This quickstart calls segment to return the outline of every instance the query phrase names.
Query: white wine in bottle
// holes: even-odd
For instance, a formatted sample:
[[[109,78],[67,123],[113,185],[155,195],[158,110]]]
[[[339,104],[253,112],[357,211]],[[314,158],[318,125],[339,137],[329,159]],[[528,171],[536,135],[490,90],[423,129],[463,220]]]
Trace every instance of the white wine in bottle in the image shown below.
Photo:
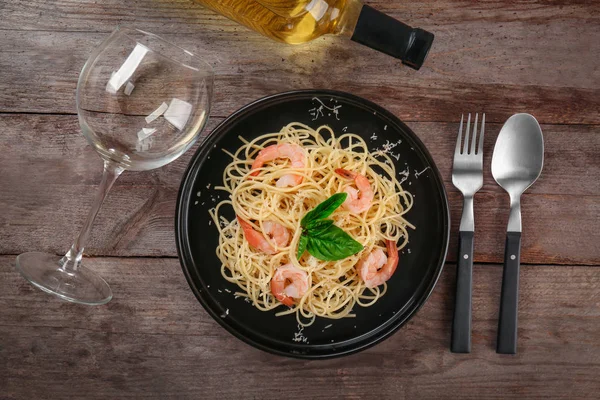
[[[202,4],[272,39],[291,44],[297,44],[307,42],[326,34],[341,35],[402,60],[404,64],[416,69],[421,67],[433,42],[434,35],[427,31],[409,26],[364,4],[359,0],[197,0]]]

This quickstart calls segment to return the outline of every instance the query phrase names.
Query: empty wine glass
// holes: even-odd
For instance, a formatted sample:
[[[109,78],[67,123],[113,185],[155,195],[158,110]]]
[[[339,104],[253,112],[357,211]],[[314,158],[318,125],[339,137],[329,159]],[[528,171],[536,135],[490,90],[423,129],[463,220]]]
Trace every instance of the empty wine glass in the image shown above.
[[[96,199],[76,241],[64,257],[38,252],[28,252],[17,256],[16,267],[23,276],[36,286],[65,300],[89,305],[104,304],[112,299],[111,288],[99,275],[82,265],[82,255],[94,220],[111,186],[124,170],[147,170],[160,167],[176,159],[194,144],[208,119],[212,97],[213,69],[197,56],[150,33],[135,29],[117,28],[92,54],[82,69],[77,86],[77,107],[79,120],[84,136],[104,161],[104,171]]]

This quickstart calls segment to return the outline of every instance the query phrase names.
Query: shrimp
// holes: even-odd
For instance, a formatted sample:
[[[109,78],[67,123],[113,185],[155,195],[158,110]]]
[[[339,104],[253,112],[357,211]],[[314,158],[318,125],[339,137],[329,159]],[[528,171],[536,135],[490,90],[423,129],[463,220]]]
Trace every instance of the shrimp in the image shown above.
[[[347,179],[353,179],[356,186],[356,188],[349,186],[344,189],[348,196],[343,205],[348,211],[356,213],[362,213],[370,208],[374,197],[374,193],[371,187],[369,180],[364,176],[360,174],[340,168],[338,168],[334,171],[339,175]]]
[[[398,251],[396,243],[390,240],[386,240],[387,253],[387,257],[381,248],[377,248],[370,253],[359,260],[356,266],[360,276],[363,280],[367,288],[373,288],[382,284],[391,278],[397,267],[399,259]]]
[[[309,285],[309,281],[308,274],[304,271],[290,263],[289,263],[276,269],[275,273],[270,283],[271,291],[277,300],[290,307],[294,305],[294,301],[293,298],[300,298],[308,291]]]
[[[306,168],[306,157],[304,151],[299,145],[284,143],[282,144],[269,146],[261,150],[251,166],[251,170],[255,170],[262,167],[267,162],[280,158],[286,158],[291,160],[291,166],[295,168]],[[303,176],[292,174],[286,174],[279,178],[276,184],[277,187],[282,187],[295,186],[301,184],[303,180]],[[255,171],[250,174],[250,176],[255,176],[259,174],[259,171]]]
[[[239,223],[242,228],[245,238],[251,246],[268,254],[275,254],[279,252],[267,241],[264,235],[253,229],[251,224],[239,217],[237,217]],[[284,247],[288,245],[290,240],[290,232],[283,225],[270,221],[263,222],[264,234],[268,236],[279,247]]]

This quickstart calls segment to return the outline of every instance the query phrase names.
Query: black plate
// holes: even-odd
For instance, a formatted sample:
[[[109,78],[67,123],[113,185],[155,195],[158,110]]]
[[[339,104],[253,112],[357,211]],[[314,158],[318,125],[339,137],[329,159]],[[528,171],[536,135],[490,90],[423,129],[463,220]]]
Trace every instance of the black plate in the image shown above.
[[[193,292],[210,315],[227,330],[244,341],[260,349],[283,355],[304,358],[325,358],[349,354],[366,348],[388,337],[411,318],[424,303],[432,291],[444,265],[449,235],[449,210],[444,186],[438,170],[425,146],[410,129],[391,113],[369,101],[343,92],[320,90],[308,90],[283,93],[261,99],[240,109],[219,125],[205,140],[194,156],[183,178],[178,199],[176,217],[176,234],[178,251],[183,270]],[[273,132],[292,121],[299,121],[315,128],[323,124],[329,125],[338,134],[344,131],[360,134],[373,148],[381,147],[386,143],[400,143],[390,151],[400,158],[395,162],[397,171],[408,171],[408,178],[403,184],[415,197],[414,205],[406,218],[418,228],[409,233],[409,244],[401,254],[399,267],[389,283],[388,292],[373,306],[366,308],[355,306],[356,317],[337,320],[318,318],[313,325],[301,331],[294,315],[276,317],[274,312],[260,312],[241,297],[236,299],[233,294],[238,288],[223,279],[220,272],[221,263],[214,252],[218,243],[218,233],[207,211],[227,194],[214,190],[213,186],[222,184],[222,172],[231,159],[221,149],[234,152],[242,143],[237,136],[252,139],[267,132]]]

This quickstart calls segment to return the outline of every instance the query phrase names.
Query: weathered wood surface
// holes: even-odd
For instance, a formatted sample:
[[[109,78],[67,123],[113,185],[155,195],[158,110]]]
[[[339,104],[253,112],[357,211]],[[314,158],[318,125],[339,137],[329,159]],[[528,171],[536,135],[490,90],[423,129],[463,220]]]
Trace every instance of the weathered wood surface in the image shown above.
[[[424,67],[416,73],[384,55],[340,39],[326,37],[300,47],[277,44],[203,8],[194,0],[61,0],[0,0],[0,329],[0,399],[115,398],[310,398],[471,399],[598,398],[600,367],[600,235],[600,53],[600,2],[581,0],[477,0],[366,1],[376,8],[436,34],[436,42]],[[469,356],[449,353],[449,343],[455,269],[448,264],[429,301],[408,325],[382,344],[349,358],[317,362],[285,359],[254,350],[227,333],[204,312],[188,288],[175,257],[173,217],[178,186],[193,150],[161,170],[123,174],[110,194],[94,229],[87,254],[128,257],[91,258],[86,261],[109,281],[116,296],[107,306],[91,308],[63,303],[31,287],[14,270],[14,254],[33,249],[61,253],[67,249],[87,213],[100,178],[102,164],[79,133],[74,98],[78,74],[90,51],[118,24],[146,29],[203,55],[216,69],[215,107],[207,132],[234,110],[262,96],[293,89],[324,88],[345,90],[381,104],[409,124],[430,150],[445,179],[456,233],[462,198],[450,182],[452,153],[461,112],[487,112],[484,185],[476,197],[475,260],[481,264],[475,267],[473,301],[473,351]],[[501,124],[514,112],[531,112],[542,124],[547,149],[543,177],[523,196],[523,237],[518,356],[499,356],[494,351],[501,272],[508,198],[492,180],[489,167],[493,145]],[[447,258],[455,260],[455,233]]]
[[[307,45],[285,46],[271,41],[205,9],[195,1],[143,0],[137,2],[76,0],[54,2],[21,0],[0,3],[0,89],[0,111],[11,112],[73,113],[75,88],[78,74],[90,51],[118,24],[140,27],[161,34],[180,45],[203,54],[214,64],[217,73],[214,115],[226,116],[240,106],[265,95],[298,88],[322,88],[343,89],[379,102],[406,121],[455,121],[460,113],[473,110],[487,111],[489,121],[502,122],[515,111],[531,112],[543,123],[600,124],[600,3],[593,1],[483,1],[368,2],[394,16],[435,32],[436,40],[428,61],[419,73],[402,67],[397,61],[352,42],[333,38],[323,38]]]
[[[265,399],[302,398],[312,399],[349,398],[415,399],[420,398],[452,399],[515,398],[596,399],[600,388],[600,334],[597,322],[600,317],[600,275],[597,268],[579,267],[525,266],[521,272],[521,295],[519,329],[519,355],[501,357],[494,352],[501,271],[500,265],[476,265],[474,277],[473,347],[471,355],[452,354],[448,351],[455,269],[453,265],[447,265],[439,284],[426,305],[406,326],[384,342],[361,354],[327,361],[301,361],[274,356],[249,347],[225,331],[201,307],[190,292],[176,259],[154,259],[92,258],[87,262],[110,282],[116,296],[106,307],[85,307],[58,301],[28,285],[12,267],[13,257],[0,257],[0,377],[1,397],[5,399],[70,398],[100,399],[134,397],[140,398]]]
[[[0,254],[16,254],[32,248],[59,253],[68,248],[89,209],[101,174],[101,162],[80,133],[76,116],[39,116],[0,114],[0,147],[5,148],[0,179],[0,206],[4,211],[0,216],[5,228],[0,233]],[[577,237],[597,237],[597,228],[600,223],[600,135],[598,126],[577,126],[549,125],[543,127],[546,141],[546,164],[541,178],[523,198],[524,233],[522,259],[524,263],[587,264],[600,264],[600,253],[597,242],[590,240],[565,240]],[[117,182],[99,216],[87,254],[126,256],[175,256],[173,218],[180,179],[193,153],[192,151],[163,169],[141,173],[127,172]],[[476,198],[476,260],[480,262],[502,262],[504,235],[508,212],[508,197],[494,181],[490,172],[491,153],[500,125],[488,123],[486,140],[485,185]],[[409,123],[431,150],[445,180],[452,210],[453,232],[457,231],[462,205],[461,197],[451,182],[451,169],[454,140],[458,127],[455,123]],[[449,259],[454,260],[455,235],[453,235]],[[209,125],[209,130],[223,119],[214,118]]]

